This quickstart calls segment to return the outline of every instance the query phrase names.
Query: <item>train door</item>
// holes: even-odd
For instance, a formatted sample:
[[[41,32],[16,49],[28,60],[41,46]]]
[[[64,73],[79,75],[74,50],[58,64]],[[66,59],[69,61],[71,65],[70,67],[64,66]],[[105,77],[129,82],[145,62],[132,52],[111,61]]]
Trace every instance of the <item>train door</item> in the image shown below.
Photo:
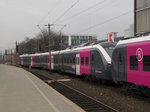
[[[51,56],[51,70],[55,69],[54,68],[54,63],[53,56]]]
[[[76,74],[79,75],[80,75],[80,54],[76,54]]]
[[[125,55],[126,57],[125,50],[124,49],[120,49],[123,50],[118,53],[118,59],[117,57],[118,61],[117,60],[118,65],[117,63],[118,67],[117,70],[118,68],[117,79],[119,81],[125,81],[126,79],[126,65],[125,67],[126,63],[126,60]],[[122,52],[123,51],[125,52]]]
[[[100,54],[97,50],[93,50],[91,53],[91,70],[92,74],[96,75],[96,77],[104,78],[106,76],[103,75],[105,70],[103,69],[105,69],[103,63],[102,58]]]

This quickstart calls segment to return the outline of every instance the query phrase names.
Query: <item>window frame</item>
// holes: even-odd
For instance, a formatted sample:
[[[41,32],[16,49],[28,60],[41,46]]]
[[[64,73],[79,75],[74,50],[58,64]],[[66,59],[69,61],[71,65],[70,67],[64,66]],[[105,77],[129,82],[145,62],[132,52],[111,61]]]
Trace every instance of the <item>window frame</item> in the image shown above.
[[[133,55],[129,57],[131,59],[129,60],[130,66],[130,70],[138,71],[139,68],[138,67],[139,63],[138,62],[137,56]]]

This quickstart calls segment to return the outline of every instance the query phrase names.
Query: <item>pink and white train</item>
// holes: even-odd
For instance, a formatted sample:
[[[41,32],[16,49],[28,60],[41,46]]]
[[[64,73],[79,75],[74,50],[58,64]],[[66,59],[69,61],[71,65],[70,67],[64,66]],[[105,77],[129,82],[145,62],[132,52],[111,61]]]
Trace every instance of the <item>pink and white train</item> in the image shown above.
[[[150,36],[146,36],[144,37],[134,38],[126,40],[122,40],[117,43],[117,45],[114,43],[107,42],[94,45],[88,46],[72,49],[65,50],[52,52],[50,56],[49,53],[34,54],[28,55],[20,55],[21,65],[25,66],[29,66],[42,68],[51,70],[55,70],[74,74],[82,76],[84,76],[87,78],[98,79],[108,81],[112,81],[118,83],[126,83],[131,86],[135,88],[138,88],[138,90],[142,91],[143,94],[150,94]]]
[[[42,53],[27,55],[20,55],[21,65],[25,66],[29,66],[33,67],[46,69],[51,70],[55,70],[65,72],[82,76],[84,76],[87,78],[99,79],[108,80],[112,81],[111,72],[111,58],[112,52],[116,44],[108,42],[104,43],[88,46],[71,49],[59,51],[51,52],[51,54],[47,53]]]
[[[123,40],[119,42],[113,52],[112,59],[112,64],[111,62],[112,68],[112,73],[113,81],[119,83],[127,82],[130,86],[134,88],[139,88],[136,90],[140,91],[139,90],[143,92],[144,95],[145,93],[150,95],[150,90],[147,88],[150,88],[150,36],[146,36],[144,37],[134,38],[126,40]]]

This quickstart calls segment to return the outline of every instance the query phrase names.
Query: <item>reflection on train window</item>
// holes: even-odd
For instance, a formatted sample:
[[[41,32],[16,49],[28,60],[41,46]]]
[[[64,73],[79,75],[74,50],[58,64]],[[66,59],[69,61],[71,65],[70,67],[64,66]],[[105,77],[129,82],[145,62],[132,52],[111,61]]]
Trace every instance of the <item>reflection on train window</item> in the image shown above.
[[[86,57],[86,66],[90,65],[89,64],[89,59],[90,58]]]
[[[81,57],[81,65],[84,65],[84,57]]]
[[[147,55],[143,56],[143,70],[146,71],[150,71],[150,55]]]
[[[130,69],[133,70],[138,70],[138,63],[137,56],[130,56]]]

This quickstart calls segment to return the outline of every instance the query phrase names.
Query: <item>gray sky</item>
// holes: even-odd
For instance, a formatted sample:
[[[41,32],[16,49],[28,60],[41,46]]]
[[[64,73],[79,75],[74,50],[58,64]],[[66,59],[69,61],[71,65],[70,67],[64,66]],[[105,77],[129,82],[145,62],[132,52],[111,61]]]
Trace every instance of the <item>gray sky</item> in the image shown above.
[[[1,37],[0,45],[0,49],[11,48],[15,46],[15,41],[21,42],[26,37],[27,37],[31,38],[36,36],[40,31],[37,26],[39,24],[41,28],[48,28],[44,25],[48,23],[52,23],[78,0],[0,0],[0,15],[1,13],[0,22],[0,39]],[[63,33],[68,34],[78,34],[76,33],[85,34],[94,34],[98,35],[100,39],[106,38],[106,34],[110,32],[119,32],[118,35],[122,35],[123,34],[123,30],[128,28],[130,24],[133,24],[133,12],[127,14],[104,24],[101,24],[106,21],[118,16],[131,10],[133,10],[133,0],[80,0],[77,4],[62,17],[55,23],[58,24],[66,24],[67,26],[63,29]],[[54,30],[58,32],[62,28],[59,26],[52,26],[51,28]],[[100,25],[87,30],[86,29],[92,26],[98,24]]]

